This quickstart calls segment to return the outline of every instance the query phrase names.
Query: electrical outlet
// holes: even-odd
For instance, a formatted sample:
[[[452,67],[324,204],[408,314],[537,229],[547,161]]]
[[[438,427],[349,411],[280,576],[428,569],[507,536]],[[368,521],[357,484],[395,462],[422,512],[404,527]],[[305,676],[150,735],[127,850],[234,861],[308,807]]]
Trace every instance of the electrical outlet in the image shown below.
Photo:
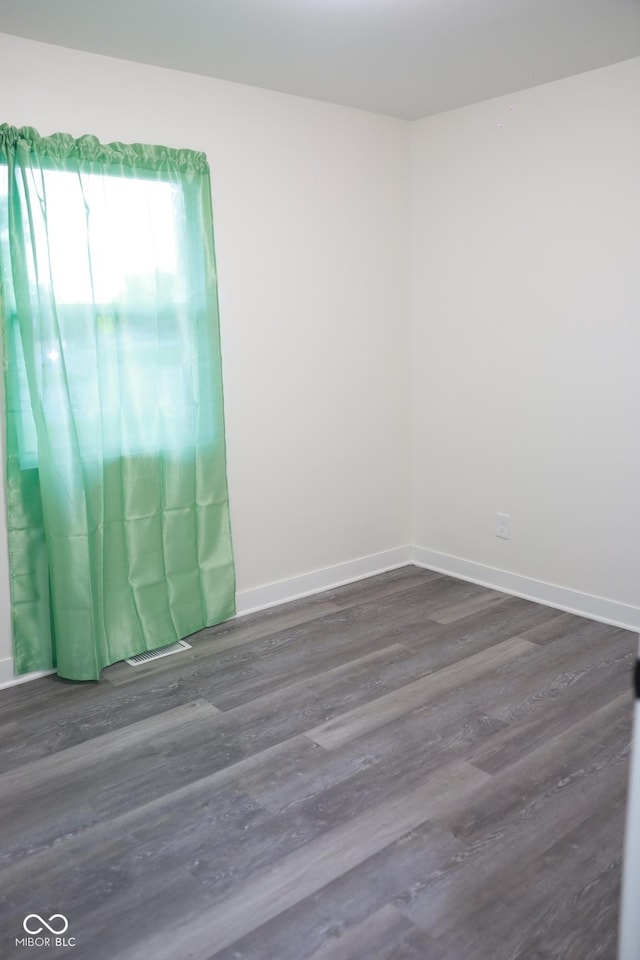
[[[496,537],[503,539],[509,539],[510,533],[510,515],[498,512],[496,515]]]

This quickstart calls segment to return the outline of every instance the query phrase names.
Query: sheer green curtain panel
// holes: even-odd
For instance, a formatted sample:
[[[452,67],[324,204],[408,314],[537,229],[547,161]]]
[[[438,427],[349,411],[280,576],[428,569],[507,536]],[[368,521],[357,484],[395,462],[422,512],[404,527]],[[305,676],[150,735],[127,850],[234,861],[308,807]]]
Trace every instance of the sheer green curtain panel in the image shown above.
[[[95,137],[39,136],[35,129],[0,126],[0,299],[5,373],[7,508],[15,673],[54,669],[63,677],[80,680],[97,679],[105,665],[172,642],[233,615],[235,608],[235,581],[228,503],[216,272],[208,163],[203,153],[136,144],[101,144]]]

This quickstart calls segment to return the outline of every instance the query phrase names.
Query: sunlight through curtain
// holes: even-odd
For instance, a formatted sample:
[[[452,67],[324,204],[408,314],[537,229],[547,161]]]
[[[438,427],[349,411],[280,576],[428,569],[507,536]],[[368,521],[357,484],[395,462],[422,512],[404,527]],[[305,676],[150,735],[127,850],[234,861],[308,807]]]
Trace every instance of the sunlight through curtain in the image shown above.
[[[231,616],[235,609],[235,584],[228,504],[216,275],[208,164],[203,153],[145,145],[101,144],[95,137],[39,136],[34,129],[0,126],[0,285],[5,371],[8,524],[15,672],[55,669],[63,678],[97,679],[103,666],[174,641]]]

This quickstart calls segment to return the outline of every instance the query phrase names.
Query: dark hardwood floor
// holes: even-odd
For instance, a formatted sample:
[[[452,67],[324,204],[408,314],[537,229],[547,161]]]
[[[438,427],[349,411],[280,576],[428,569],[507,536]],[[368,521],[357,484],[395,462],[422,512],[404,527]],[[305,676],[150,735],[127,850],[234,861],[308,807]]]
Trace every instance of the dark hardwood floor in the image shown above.
[[[635,634],[417,568],[404,568],[211,628],[191,638],[193,650],[135,668],[120,663],[104,671],[100,683],[74,684],[52,677],[0,692],[1,957],[68,957],[81,960],[467,960],[614,960],[632,711],[631,674],[636,648]],[[36,913],[58,932],[68,919],[63,944],[26,947],[23,920]],[[27,923],[35,938],[55,938],[36,917]]]

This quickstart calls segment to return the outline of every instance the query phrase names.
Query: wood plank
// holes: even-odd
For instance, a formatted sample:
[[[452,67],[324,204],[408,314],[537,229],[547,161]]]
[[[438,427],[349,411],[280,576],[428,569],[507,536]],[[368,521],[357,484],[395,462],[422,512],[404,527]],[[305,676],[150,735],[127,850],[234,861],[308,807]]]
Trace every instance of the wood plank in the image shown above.
[[[411,565],[406,565],[401,567],[326,590],[322,595],[323,599],[345,609],[351,606],[376,604],[385,599],[417,586],[422,588],[430,582],[441,583],[452,580],[433,571]],[[402,597],[398,597],[398,604],[402,603]]]
[[[532,623],[532,604],[527,604],[524,608],[508,603],[457,622],[455,627],[438,624],[426,618],[423,598],[412,590],[409,598],[403,593],[401,610],[387,609],[388,597],[365,612],[356,606],[341,614],[323,618],[287,637],[269,637],[267,649],[250,647],[251,660],[258,668],[253,675],[239,679],[227,688],[223,680],[207,685],[207,695],[222,709],[227,710],[256,698],[273,689],[275,680],[284,685],[352,660],[364,653],[400,642],[414,651],[404,657],[404,669],[399,659],[387,673],[384,683],[386,693],[404,683],[468,657],[472,654],[518,634]],[[397,595],[391,599],[394,604],[400,599]]]
[[[242,778],[243,789],[267,808],[276,812],[297,804],[310,805],[321,804],[322,814],[327,817],[333,808],[360,807],[363,793],[370,803],[378,802],[391,785],[410,789],[429,772],[454,759],[467,759],[505,725],[477,711],[470,713],[452,698],[433,706],[433,713],[419,710],[372,730],[356,740],[351,740],[334,750],[317,749],[300,758],[294,778],[286,771],[273,771],[266,778],[262,771]]]
[[[565,960],[586,960],[597,957],[615,959],[617,935],[617,904],[622,851],[622,824],[624,817],[624,788],[617,788],[606,804],[549,848],[521,859],[519,873],[496,874],[490,883],[491,897],[482,896],[467,903],[465,911],[443,936],[431,939],[429,960],[485,960],[489,957],[499,960],[529,960],[533,957],[561,958]],[[590,841],[584,842],[585,833]]]
[[[366,918],[343,935],[327,942],[310,956],[311,960],[360,960],[364,957],[374,957],[378,960],[423,960],[429,956],[429,951],[433,944],[432,938],[401,914],[394,906],[387,904]]]
[[[0,778],[0,805],[4,814],[0,824],[1,863],[7,863],[22,855],[44,849],[63,838],[79,834],[102,819],[104,806],[114,794],[126,808],[137,806],[141,783],[149,783],[152,791],[157,791],[162,757],[153,746],[153,739],[164,732],[180,730],[187,738],[196,724],[207,724],[220,713],[207,701],[199,701],[164,713],[49,756],[9,771]]]
[[[615,697],[624,690],[629,690],[631,684],[630,677],[635,655],[634,635],[616,628],[608,628],[607,642],[603,644],[602,629],[597,623],[585,621],[578,629],[550,645],[541,648],[540,659],[532,658],[522,663],[520,670],[510,663],[505,664],[497,678],[501,686],[488,685],[481,691],[483,695],[477,704],[497,718],[510,722],[523,720],[530,714],[539,710],[542,700],[546,705],[561,697],[575,685],[587,686],[608,671],[612,682],[611,697]]]
[[[157,960],[174,960],[178,950],[193,960],[207,960],[239,938],[359,864],[428,818],[443,805],[453,805],[485,781],[486,775],[465,764],[454,764],[410,793],[403,795],[336,829],[282,859],[273,867],[257,875],[218,906],[192,915],[164,930],[161,936],[152,936],[123,954],[123,960],[146,960],[151,955]]]
[[[129,839],[139,831],[140,838],[145,837],[148,826],[154,831],[163,823],[168,830],[173,823],[173,833],[179,834],[178,826],[182,810],[188,810],[191,816],[200,808],[208,806],[212,801],[223,808],[222,798],[241,793],[243,778],[249,776],[267,776],[272,767],[295,771],[304,756],[321,750],[303,737],[297,737],[230,765],[209,775],[195,779],[169,792],[159,794],[143,805],[135,806],[107,820],[100,820],[76,834],[69,833],[62,838],[63,842],[40,849],[29,849],[29,858],[12,861],[8,856],[0,873],[0,887],[28,890],[35,876],[45,879],[46,886],[56,885],[54,879],[64,867],[64,860],[86,868],[86,864],[94,860],[99,864],[112,845],[114,837]],[[26,792],[22,801],[27,802]]]
[[[329,943],[345,936],[374,913],[392,903],[396,909],[410,897],[410,891],[421,882],[423,876],[438,868],[440,863],[464,848],[456,839],[426,821],[349,871],[238,940],[229,947],[217,953],[216,960],[273,960],[306,960]]]
[[[513,714],[517,708],[518,716],[516,722],[503,720],[501,729],[489,740],[478,744],[469,760],[491,774],[497,774],[564,732],[572,724],[586,719],[611,702],[614,697],[621,696],[624,712],[628,714],[629,698],[625,688],[628,680],[621,673],[619,660],[608,661],[604,656],[597,669],[584,671],[571,683],[564,686],[561,696],[553,696],[554,688],[543,688],[519,701],[516,708],[512,707],[509,713]],[[622,658],[628,664],[629,673],[635,658],[631,653]]]
[[[464,853],[443,864],[437,874],[425,877],[422,889],[403,910],[409,918],[436,937],[449,936],[458,923],[473,928],[470,914],[499,902],[502,884],[509,885],[527,863],[563,841],[570,834],[580,835],[588,845],[588,822],[594,811],[606,811],[613,787],[624,786],[628,754],[628,727],[623,699],[619,698],[517,763],[479,788],[472,803],[462,812],[446,812],[433,818],[443,829],[448,829],[468,846]],[[597,736],[601,749],[591,748]]]
[[[495,606],[502,606],[505,602],[505,594],[481,588],[476,595],[466,596],[459,601],[447,604],[438,608],[431,613],[431,619],[442,624],[452,623],[477,613],[482,612]]]
[[[567,725],[554,736],[550,736],[533,750],[525,753],[489,781],[479,798],[477,807],[461,818],[447,820],[447,824],[459,838],[470,842],[494,828],[498,821],[503,829],[518,825],[519,821],[547,804],[554,805],[559,814],[565,811],[566,796],[579,788],[583,793],[587,788],[606,791],[616,779],[616,770],[624,782],[624,769],[628,761],[631,712],[628,694],[623,694],[573,723]],[[581,802],[587,802],[587,811],[592,800],[583,797],[574,810],[574,817],[577,821]]]
[[[510,639],[414,682],[338,717],[307,731],[306,736],[327,749],[334,749],[342,744],[417,708],[433,697],[440,696],[465,684],[469,684],[478,677],[514,659],[518,659],[537,649],[534,644],[517,639]]]
[[[545,637],[552,624],[557,612],[551,609],[521,598],[503,595],[502,600],[488,605],[484,609],[466,614],[456,619],[449,624],[437,624],[435,620],[430,621],[427,629],[423,633],[423,638],[426,643],[447,641],[459,644],[469,639],[488,633],[494,637],[494,642],[518,636],[533,643],[540,637]],[[585,622],[580,617],[573,620],[578,624]],[[564,633],[571,632],[568,625]],[[409,643],[409,637],[405,642]]]
[[[126,726],[115,731],[92,739],[89,743],[84,743],[59,751],[53,755],[27,763],[4,774],[0,782],[0,803],[4,803],[25,790],[34,791],[51,782],[74,775],[79,770],[99,766],[111,757],[125,753],[133,746],[146,748],[147,742],[154,736],[172,733],[183,726],[197,724],[204,719],[208,721],[221,715],[221,711],[206,700],[198,700]]]

